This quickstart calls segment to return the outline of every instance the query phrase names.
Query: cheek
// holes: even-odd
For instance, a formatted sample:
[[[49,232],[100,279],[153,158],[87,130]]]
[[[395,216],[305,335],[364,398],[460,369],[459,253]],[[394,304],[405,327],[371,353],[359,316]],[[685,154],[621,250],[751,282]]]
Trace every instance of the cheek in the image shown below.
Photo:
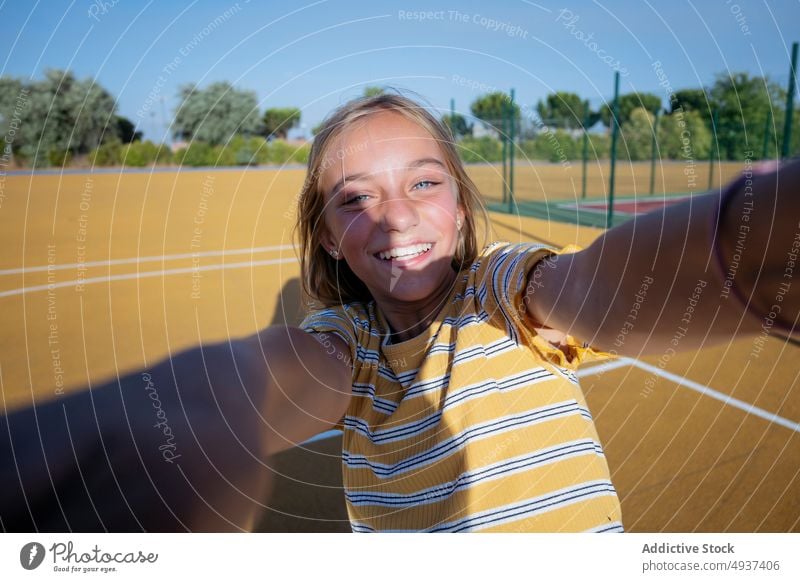
[[[443,232],[452,230],[455,231],[456,227],[457,213],[458,209],[455,199],[448,195],[439,197],[437,200],[432,200],[430,204],[425,204],[425,213],[429,221],[433,222]]]
[[[343,246],[363,246],[364,242],[369,236],[374,225],[374,219],[370,216],[368,212],[361,212],[337,217],[335,231],[341,241]]]

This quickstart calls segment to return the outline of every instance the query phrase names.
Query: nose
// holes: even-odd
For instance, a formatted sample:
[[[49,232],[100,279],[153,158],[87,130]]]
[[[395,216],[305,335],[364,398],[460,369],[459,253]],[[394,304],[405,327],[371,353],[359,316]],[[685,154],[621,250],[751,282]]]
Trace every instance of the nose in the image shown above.
[[[382,202],[381,206],[381,227],[386,232],[404,232],[418,224],[419,220],[419,216],[415,201],[404,195],[390,197]]]

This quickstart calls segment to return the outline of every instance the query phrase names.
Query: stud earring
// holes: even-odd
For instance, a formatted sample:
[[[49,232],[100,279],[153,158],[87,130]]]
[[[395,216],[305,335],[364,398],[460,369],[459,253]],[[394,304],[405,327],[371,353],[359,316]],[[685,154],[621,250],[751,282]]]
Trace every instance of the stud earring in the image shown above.
[[[457,229],[461,230],[462,222],[460,218],[458,218],[456,223],[457,225]]]
[[[339,253],[338,249],[332,248],[329,250],[330,254],[334,259],[338,259]]]

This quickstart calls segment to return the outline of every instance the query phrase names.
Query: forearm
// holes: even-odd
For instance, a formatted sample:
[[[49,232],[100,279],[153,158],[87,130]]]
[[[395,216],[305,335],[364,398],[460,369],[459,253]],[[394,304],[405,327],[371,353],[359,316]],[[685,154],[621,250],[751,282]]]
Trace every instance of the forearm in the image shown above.
[[[338,338],[324,345],[298,329],[273,327],[251,337],[191,349],[177,354],[149,368],[119,377],[109,383],[0,418],[0,481],[9,486],[0,500],[0,522],[10,531],[218,531],[251,529],[265,496],[269,473],[265,462],[270,454],[305,440],[339,420],[349,399],[350,371],[343,358],[331,359],[330,351],[347,349]]]
[[[343,342],[337,338],[331,337],[323,339],[294,327],[273,326],[245,340],[248,359],[255,363],[267,386],[267,395],[264,409],[265,429],[268,435],[268,450],[270,454],[290,448],[331,427],[342,417],[350,396],[352,369],[347,363],[350,359],[350,354]]]
[[[0,444],[2,481],[11,487],[0,503],[3,526],[14,531],[225,531],[251,528],[267,484],[266,450],[258,412],[263,405],[263,391],[236,351],[236,342],[186,350],[148,368],[122,376],[110,382],[3,417]]]
[[[721,218],[720,249],[724,267],[722,275],[712,265],[713,218],[719,203],[719,194],[706,195],[639,217],[608,231],[583,252],[558,257],[553,268],[539,267],[534,274],[539,279],[533,316],[608,351],[624,354],[658,353],[668,349],[681,350],[731,339],[733,335],[758,333],[763,325],[730,295],[733,284],[765,314],[778,301],[783,319],[793,321],[800,306],[800,284],[785,286],[793,241],[798,234],[800,166],[796,163],[783,168],[779,175],[755,176],[751,185],[742,184]]]

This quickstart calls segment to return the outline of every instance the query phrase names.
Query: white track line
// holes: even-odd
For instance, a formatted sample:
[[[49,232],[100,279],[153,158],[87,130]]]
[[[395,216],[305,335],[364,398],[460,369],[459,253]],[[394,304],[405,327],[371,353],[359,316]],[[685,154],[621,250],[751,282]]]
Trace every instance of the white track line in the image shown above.
[[[343,434],[341,430],[336,429],[332,429],[316,435],[299,444],[301,446],[313,443],[322,440],[339,436]]]
[[[579,370],[576,374],[577,377],[584,377],[599,374],[619,368],[629,366],[631,365],[627,358],[619,358],[610,362]]]
[[[199,267],[190,267],[165,270],[140,272],[82,279],[28,287],[0,292],[0,298],[58,288],[115,281],[145,278],[206,271],[257,267],[284,263],[297,262],[295,257],[290,258],[222,264]]]
[[[26,267],[0,270],[0,275],[6,275],[57,270],[64,270],[77,268],[141,263],[182,259],[198,257],[206,257],[236,255],[284,250],[290,250],[295,248],[291,245],[280,245],[276,246],[269,246],[218,251],[209,251],[168,255],[138,257],[130,258],[67,264]]]
[[[582,370],[576,374],[580,377],[594,375],[629,365],[657,375],[683,387],[690,389],[747,413],[784,427],[796,432],[800,433],[800,424],[775,414],[709,387],[657,367],[635,359],[622,357],[617,360]]]

